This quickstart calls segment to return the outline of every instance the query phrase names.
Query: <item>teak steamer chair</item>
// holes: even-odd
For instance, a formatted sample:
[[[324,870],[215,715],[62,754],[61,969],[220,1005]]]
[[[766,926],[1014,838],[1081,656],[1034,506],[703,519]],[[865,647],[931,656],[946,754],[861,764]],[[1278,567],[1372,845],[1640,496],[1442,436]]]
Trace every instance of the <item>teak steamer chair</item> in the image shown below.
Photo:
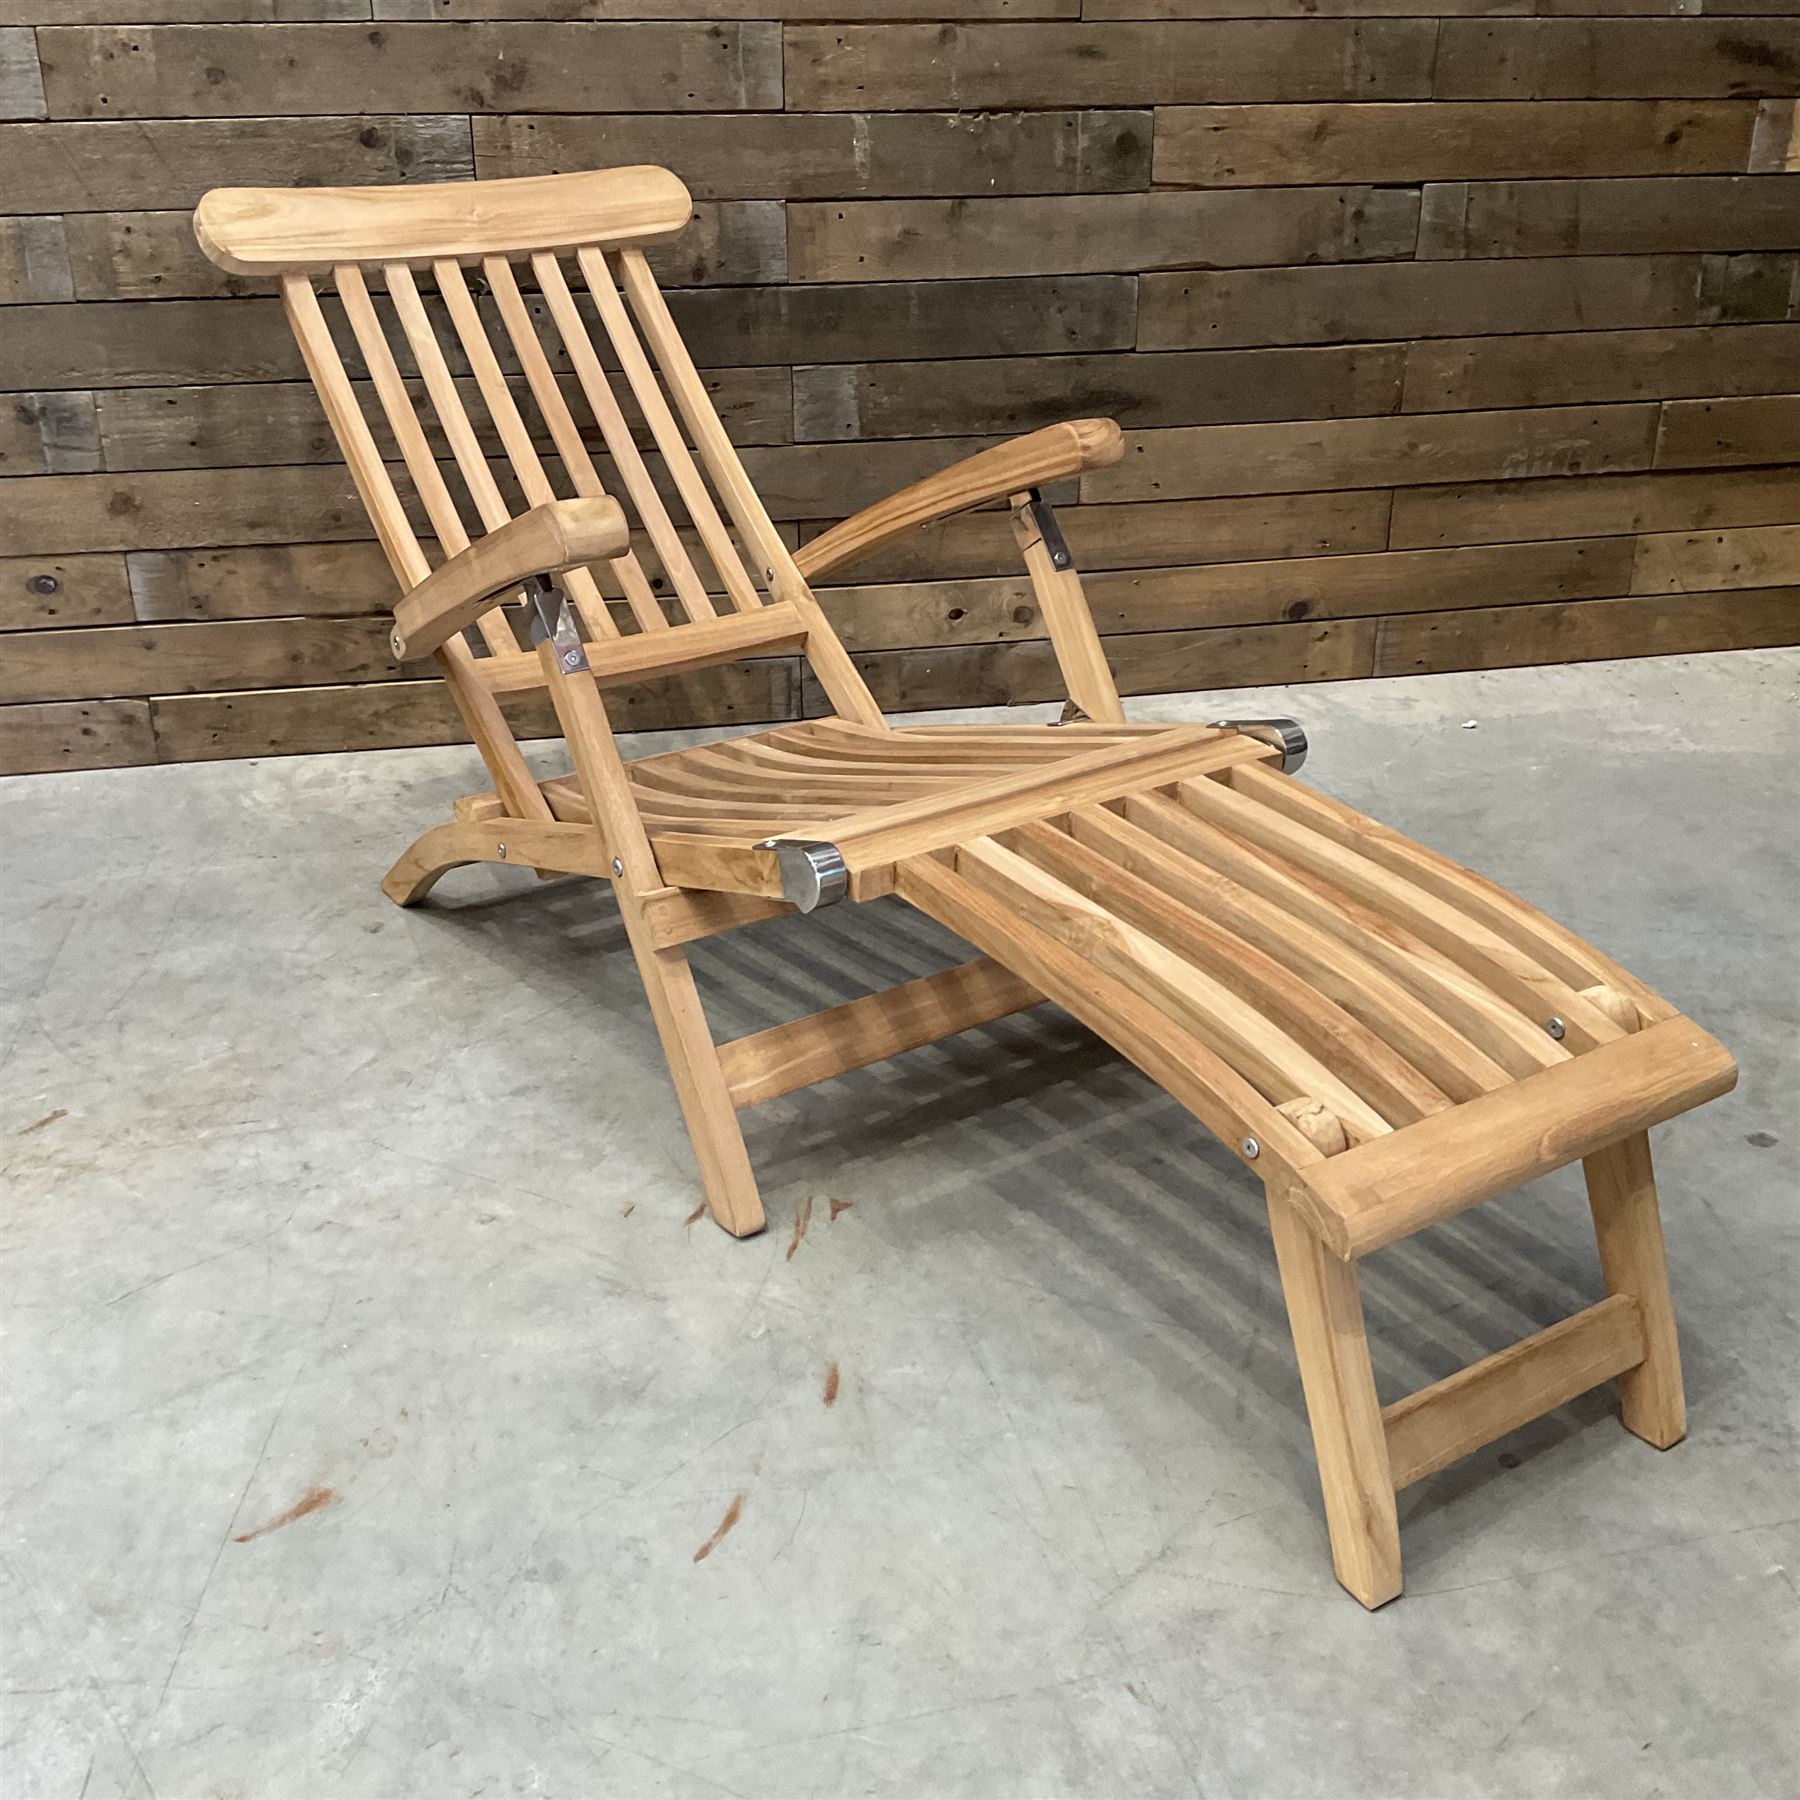
[[[392,642],[396,659],[435,658],[494,783],[406,851],[382,885],[399,905],[417,904],[448,868],[488,860],[611,880],[689,1127],[712,1217],[738,1237],[765,1224],[737,1113],[748,1106],[1052,999],[1162,1085],[1261,1177],[1311,1424],[1338,1580],[1370,1609],[1402,1591],[1395,1492],[1600,1383],[1618,1379],[1626,1428],[1661,1448],[1684,1436],[1684,1399],[1647,1128],[1731,1088],[1736,1067],[1720,1044],[1601,953],[1513,895],[1291,778],[1304,742],[1289,723],[1129,725],[1067,550],[1040,489],[1119,458],[1119,428],[1102,419],[1052,426],[975,455],[789,550],[757,498],[661,298],[643,249],[683,230],[691,199],[672,173],[644,167],[516,180],[399,188],[213,191],[195,215],[201,245],[227,271],[276,277],[313,382],[401,587]],[[807,584],[921,524],[1003,498],[1071,699],[1067,725],[889,726]],[[1607,1297],[1567,1319],[1385,1408],[1375,1394],[1356,1259],[1582,1158]],[[779,912],[895,893],[982,952],[958,967],[721,1045],[710,1035],[684,946]],[[832,716],[624,763],[600,696],[605,686],[797,649],[832,704]],[[572,777],[534,782],[499,708],[498,697],[547,688],[575,764]],[[653,477],[589,333],[596,320],[663,465]],[[595,429],[663,580],[647,575],[622,501],[608,496],[587,444]],[[353,383],[328,326],[314,282],[333,285],[364,376]],[[443,557],[434,568],[394,483],[395,452]],[[504,606],[522,596],[534,649],[524,649]],[[474,526],[436,460],[446,441]],[[432,436],[414,406],[420,386],[437,418]],[[557,498],[547,442],[574,497]]]

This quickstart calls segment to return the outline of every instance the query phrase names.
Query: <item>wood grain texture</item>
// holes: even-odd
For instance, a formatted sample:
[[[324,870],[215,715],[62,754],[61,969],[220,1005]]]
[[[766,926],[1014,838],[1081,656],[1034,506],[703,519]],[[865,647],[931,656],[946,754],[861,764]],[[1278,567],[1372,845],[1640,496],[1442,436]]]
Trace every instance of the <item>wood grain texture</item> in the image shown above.
[[[674,321],[788,551],[964,455],[1070,417],[1113,417],[1129,434],[1123,461],[1051,488],[1107,656],[1130,692],[1779,641],[1800,567],[1800,40],[1789,0],[896,0],[879,8],[809,0],[13,0],[0,31],[0,656],[9,671],[8,751],[22,767],[448,740],[458,732],[440,684],[382,666],[374,647],[396,590],[303,371],[271,280],[217,268],[195,246],[189,212],[211,186],[325,188],[528,178],[647,163],[672,169],[696,200],[689,229],[648,252]],[[927,524],[820,578],[820,597],[887,708],[1060,698],[1042,607],[1000,500]],[[824,704],[788,653],[607,695],[618,719],[787,719]],[[564,444],[528,396],[518,423],[553,492],[566,495],[565,447],[612,485],[613,463],[529,269],[521,298],[565,398]],[[506,447],[428,278],[424,308],[447,334],[454,394],[483,456]],[[453,449],[406,356],[401,381],[460,505]],[[674,489],[637,400],[621,382],[624,422],[663,493]],[[362,351],[339,329],[354,398],[372,397]],[[378,418],[375,453],[395,468],[401,447]],[[670,577],[644,544],[647,593]],[[504,471],[496,504],[527,503]]]

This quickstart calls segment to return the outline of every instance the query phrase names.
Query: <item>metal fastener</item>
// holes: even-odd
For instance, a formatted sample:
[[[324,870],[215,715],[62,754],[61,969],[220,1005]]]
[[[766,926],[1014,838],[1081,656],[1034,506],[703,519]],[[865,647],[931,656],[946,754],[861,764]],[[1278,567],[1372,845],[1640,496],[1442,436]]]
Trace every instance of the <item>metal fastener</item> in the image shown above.
[[[507,846],[502,842],[497,844],[497,854],[498,858],[504,860],[507,855]]]
[[[1258,1140],[1252,1136],[1247,1136],[1242,1142],[1242,1153],[1246,1159],[1254,1160],[1260,1155],[1260,1146]]]
[[[1560,1041],[1564,1038],[1566,1029],[1564,1020],[1559,1016],[1552,1016],[1544,1022],[1548,1034],[1554,1039]]]
[[[613,875],[616,877],[622,876],[624,872],[624,867],[621,859],[616,857],[612,861],[611,867]]]
[[[55,576],[44,574],[33,578],[30,584],[32,591],[40,595],[46,596],[56,593],[59,589],[60,583]]]

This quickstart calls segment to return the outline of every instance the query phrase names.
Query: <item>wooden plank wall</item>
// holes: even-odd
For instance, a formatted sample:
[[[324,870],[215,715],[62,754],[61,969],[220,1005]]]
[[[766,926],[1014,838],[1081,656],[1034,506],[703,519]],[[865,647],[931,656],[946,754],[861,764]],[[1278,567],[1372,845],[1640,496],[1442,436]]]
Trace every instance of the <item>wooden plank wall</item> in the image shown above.
[[[1065,521],[1128,691],[1327,679],[1800,640],[1800,0],[1329,0],[28,0],[0,4],[0,768],[30,770],[448,741],[457,728],[439,684],[388,660],[381,616],[391,589],[268,289],[215,272],[193,249],[186,214],[209,184],[428,181],[656,160],[679,170],[702,204],[690,240],[660,258],[679,316],[776,515],[798,538],[978,444],[1067,415],[1113,414],[1131,434],[1123,464],[1090,478]],[[884,703],[896,708],[1050,697],[1056,675],[1002,519],[957,520],[850,573],[827,598]],[[620,717],[638,723],[791,718],[816,704],[792,661],[774,659],[620,696]]]

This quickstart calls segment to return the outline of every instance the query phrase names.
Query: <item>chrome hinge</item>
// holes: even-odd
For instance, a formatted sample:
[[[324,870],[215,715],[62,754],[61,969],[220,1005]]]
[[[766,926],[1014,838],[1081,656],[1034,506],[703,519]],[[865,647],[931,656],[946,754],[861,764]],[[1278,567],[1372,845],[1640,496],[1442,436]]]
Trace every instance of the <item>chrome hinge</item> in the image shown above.
[[[846,895],[848,884],[847,865],[836,845],[826,841],[799,841],[778,838],[765,839],[756,847],[774,851],[777,858],[783,898],[804,914],[835,903]]]
[[[1236,731],[1269,744],[1280,752],[1282,772],[1295,773],[1307,759],[1308,741],[1305,731],[1298,722],[1290,718],[1270,718],[1266,719],[1223,719],[1210,722],[1213,728]]]
[[[1060,571],[1072,568],[1072,557],[1051,504],[1043,495],[1040,489],[1033,487],[1028,492],[1027,501],[1021,510],[1030,520],[1046,550],[1053,568]]]
[[[559,668],[565,673],[588,671],[589,665],[567,594],[546,575],[527,578],[523,584],[530,605],[529,632],[534,647],[547,639],[552,643]]]

